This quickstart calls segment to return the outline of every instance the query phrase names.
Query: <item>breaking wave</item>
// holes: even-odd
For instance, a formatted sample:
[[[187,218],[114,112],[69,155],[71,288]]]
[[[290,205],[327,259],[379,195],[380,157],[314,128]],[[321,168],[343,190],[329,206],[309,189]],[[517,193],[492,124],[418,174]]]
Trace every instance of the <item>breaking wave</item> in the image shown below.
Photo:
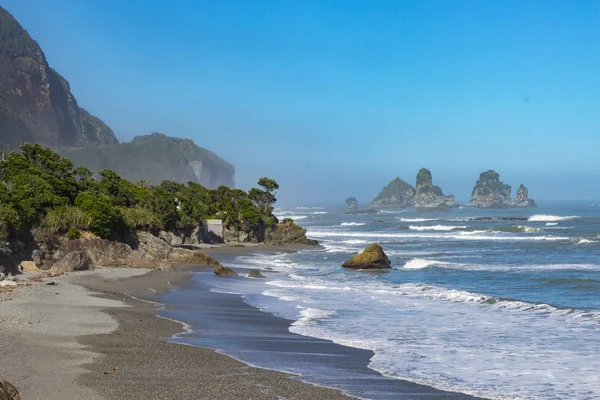
[[[576,219],[580,217],[578,216],[559,216],[551,215],[537,214],[539,215],[534,215],[528,218],[528,221],[533,222],[553,222],[569,220]]]

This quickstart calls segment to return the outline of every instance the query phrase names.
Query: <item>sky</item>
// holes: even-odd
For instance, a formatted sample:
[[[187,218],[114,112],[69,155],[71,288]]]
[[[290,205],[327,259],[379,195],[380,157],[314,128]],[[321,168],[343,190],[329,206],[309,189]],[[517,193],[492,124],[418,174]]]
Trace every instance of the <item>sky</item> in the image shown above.
[[[122,141],[154,131],[191,139],[236,165],[236,185],[247,190],[263,175],[280,182],[279,199],[285,205],[342,203],[347,196],[356,196],[363,205],[374,197],[396,175],[413,184],[419,167],[431,169],[435,183],[465,202],[480,172],[494,168],[514,190],[523,182],[536,200],[600,199],[600,0],[413,0],[248,0],[244,1],[160,0],[0,0],[42,47],[51,66],[68,80],[79,104],[107,123]]]

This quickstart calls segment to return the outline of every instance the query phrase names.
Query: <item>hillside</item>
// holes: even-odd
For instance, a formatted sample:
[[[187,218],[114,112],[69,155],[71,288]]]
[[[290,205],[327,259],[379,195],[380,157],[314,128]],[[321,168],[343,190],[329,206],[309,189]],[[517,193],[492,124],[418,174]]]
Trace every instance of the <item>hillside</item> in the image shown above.
[[[86,166],[95,173],[105,169],[112,169],[125,178],[134,182],[145,180],[158,184],[164,180],[199,183],[209,188],[215,188],[222,185],[234,187],[235,167],[208,150],[197,146],[191,140],[174,138],[161,134],[139,136],[129,143],[119,143],[112,130],[101,120],[79,107],[67,80],[50,67],[40,46],[14,18],[8,11],[0,6],[0,150],[16,149],[23,143],[41,143],[72,159],[77,166]]]
[[[234,188],[234,179],[235,169],[233,165],[225,161],[213,153],[194,144],[193,140],[168,137],[159,133],[135,137],[130,143],[121,143],[106,146],[59,150],[60,154],[72,160],[75,165],[85,166],[93,172],[98,172],[104,169],[111,169],[126,179],[135,182],[147,180],[154,184],[159,184],[164,180],[170,180],[184,183],[191,182],[199,183],[208,188],[215,188],[222,185]]]

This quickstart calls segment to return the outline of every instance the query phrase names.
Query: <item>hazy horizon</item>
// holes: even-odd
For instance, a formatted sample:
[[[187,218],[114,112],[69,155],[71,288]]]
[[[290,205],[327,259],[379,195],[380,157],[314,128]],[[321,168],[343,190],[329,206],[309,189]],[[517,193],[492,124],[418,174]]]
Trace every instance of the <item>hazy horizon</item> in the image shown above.
[[[527,186],[531,197],[539,201],[600,199],[600,73],[600,1],[515,1],[493,2],[467,1],[275,1],[253,2],[166,1],[66,0],[56,3],[40,0],[5,0],[1,2],[42,46],[50,65],[68,80],[79,104],[110,125],[122,142],[154,131],[189,138],[235,165],[237,186],[248,190],[260,176],[269,176],[280,182],[279,203],[292,205],[340,203],[354,195],[364,206],[396,175],[413,185],[419,167],[431,169],[435,183],[464,203],[480,173],[492,168],[515,190],[521,182]]]

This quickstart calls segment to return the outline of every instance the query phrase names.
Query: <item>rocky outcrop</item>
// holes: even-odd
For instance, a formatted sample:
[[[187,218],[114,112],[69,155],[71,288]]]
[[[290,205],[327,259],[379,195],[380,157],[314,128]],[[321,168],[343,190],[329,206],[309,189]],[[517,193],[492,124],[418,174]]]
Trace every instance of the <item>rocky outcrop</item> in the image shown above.
[[[69,84],[60,74],[50,67],[42,50],[36,41],[31,38],[28,33],[4,8],[0,7],[0,133],[0,144],[12,149],[25,142],[36,142],[54,147],[102,145],[118,143],[114,133],[107,125],[78,106],[77,102],[70,90]]]
[[[481,208],[507,208],[512,205],[511,196],[511,186],[500,181],[500,175],[493,170],[488,170],[488,171],[481,173],[479,179],[476,183],[472,193],[470,202],[466,205]]]
[[[512,207],[528,207],[533,208],[537,207],[537,206],[534,200],[529,198],[528,190],[522,183],[518,189],[515,199],[512,204]]]
[[[459,207],[453,195],[444,195],[442,190],[439,186],[433,185],[432,174],[428,169],[422,168],[418,173],[416,179],[416,187],[413,187],[399,178],[395,179],[386,186],[370,205],[373,208],[402,208],[413,207],[422,211],[439,210]]]
[[[260,271],[253,269],[251,270],[250,270],[248,274],[248,278],[265,278],[265,277]]]
[[[316,245],[319,243],[315,240],[311,240],[306,237],[306,229],[295,224],[291,218],[284,218],[275,228],[267,232],[265,236],[265,244],[295,244]]]
[[[217,265],[213,270],[213,272],[216,276],[227,277],[237,277],[238,275],[237,273],[230,268],[229,267],[225,267],[221,265]]]
[[[345,201],[346,207],[344,207],[348,210],[357,210],[358,208],[358,203],[355,197],[348,197]]]
[[[440,186],[435,185],[434,186],[431,171],[423,167],[418,173],[416,179],[416,193],[412,201],[412,206],[422,211],[435,210],[442,210],[448,208],[457,208],[459,205],[455,199],[454,195],[444,195]]]
[[[21,400],[21,397],[16,387],[7,381],[3,380],[0,380],[0,400]]]
[[[368,207],[373,208],[393,208],[412,207],[412,200],[416,193],[416,189],[409,184],[397,177],[388,184],[371,203]]]
[[[93,172],[98,172],[104,169],[111,169],[124,178],[132,182],[146,180],[154,184],[160,184],[164,179],[183,183],[192,182],[198,183],[210,189],[215,189],[220,186],[235,187],[235,167],[210,151],[196,145],[192,140],[170,137],[161,133],[154,133],[149,135],[136,136],[130,143],[120,143],[94,148],[63,149],[58,151],[62,156],[68,158],[77,166],[85,166]]]
[[[377,244],[372,244],[359,254],[353,257],[342,265],[343,268],[361,270],[376,270],[391,269],[391,262],[383,250],[382,247]]]
[[[64,272],[90,270],[101,267],[125,267],[159,269],[166,269],[171,268],[173,264],[219,265],[219,263],[201,251],[174,247],[148,232],[139,232],[127,243],[117,242],[91,237],[74,240],[70,240],[64,237],[49,237],[38,240],[38,248],[32,252],[31,257],[39,269],[46,270],[51,269],[58,272]]]

